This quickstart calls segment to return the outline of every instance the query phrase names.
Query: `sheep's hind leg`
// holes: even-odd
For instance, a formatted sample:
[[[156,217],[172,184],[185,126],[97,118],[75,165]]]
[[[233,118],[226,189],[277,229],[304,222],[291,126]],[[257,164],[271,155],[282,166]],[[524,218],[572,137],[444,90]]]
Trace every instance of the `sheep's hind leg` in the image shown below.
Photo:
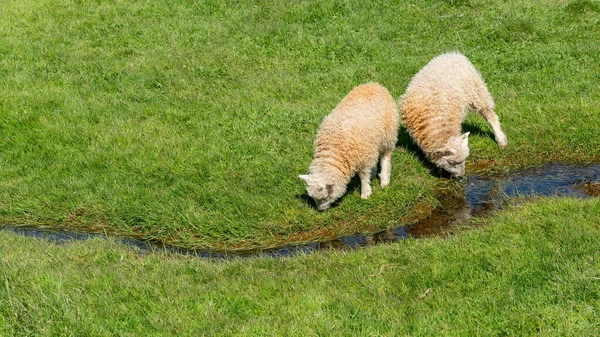
[[[370,197],[372,193],[372,189],[370,185],[370,180],[371,176],[372,168],[362,168],[358,173],[361,183],[361,198],[363,199],[367,199]]]
[[[381,154],[381,160],[380,164],[381,166],[381,170],[379,175],[380,179],[380,185],[383,189],[389,185],[391,172],[391,157],[392,151],[390,150],[391,151],[386,151]]]
[[[497,114],[491,109],[484,109],[479,112],[487,121],[491,126],[494,133],[495,139],[500,148],[504,149],[507,145],[508,142],[507,137],[502,130],[500,124]]]

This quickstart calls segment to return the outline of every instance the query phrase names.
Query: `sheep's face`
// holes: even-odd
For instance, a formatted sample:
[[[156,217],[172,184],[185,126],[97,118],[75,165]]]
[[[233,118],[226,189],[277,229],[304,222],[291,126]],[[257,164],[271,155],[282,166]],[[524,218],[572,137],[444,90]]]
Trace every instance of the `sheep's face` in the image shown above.
[[[455,177],[462,177],[465,173],[465,161],[469,154],[468,140],[469,132],[468,132],[463,135],[451,138],[446,145],[432,154],[432,161],[439,167],[447,171]]]
[[[341,188],[335,184],[329,184],[318,178],[313,175],[300,175],[299,178],[303,180],[307,185],[306,190],[308,195],[314,200],[319,211],[324,211],[328,209],[331,205],[331,204],[345,193],[345,189],[343,187]]]

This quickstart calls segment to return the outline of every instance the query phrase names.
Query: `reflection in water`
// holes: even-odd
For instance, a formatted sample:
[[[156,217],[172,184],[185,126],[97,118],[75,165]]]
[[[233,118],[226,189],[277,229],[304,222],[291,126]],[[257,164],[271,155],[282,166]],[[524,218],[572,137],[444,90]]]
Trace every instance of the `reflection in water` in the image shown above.
[[[498,177],[469,176],[459,192],[441,194],[438,198],[441,204],[429,216],[410,226],[408,232],[410,236],[415,237],[444,234],[451,231],[455,225],[464,224],[472,217],[487,217],[494,211],[502,208],[503,204],[511,199],[522,197],[542,197],[551,196],[585,198],[599,195],[594,192],[594,186],[598,186],[600,179],[600,163],[582,166],[578,165],[548,164],[544,166],[511,173]]]
[[[469,176],[465,182],[453,182],[457,190],[450,192],[440,192],[439,198],[440,204],[428,216],[409,225],[369,234],[354,234],[326,241],[312,242],[296,245],[288,245],[274,248],[224,252],[186,250],[178,247],[131,239],[117,238],[117,240],[129,246],[137,247],[143,251],[164,251],[172,253],[195,255],[199,257],[220,259],[235,257],[269,256],[279,257],[312,252],[324,249],[351,249],[369,246],[385,242],[391,242],[410,237],[438,235],[450,232],[456,225],[467,224],[469,219],[476,217],[486,217],[496,210],[501,209],[503,204],[512,198],[520,197],[563,196],[585,198],[591,196],[598,196],[598,187],[600,183],[600,162],[584,166],[556,164],[549,164],[539,168],[529,169],[497,177]],[[16,226],[7,226],[2,229],[27,236],[46,239],[60,244],[66,242],[101,237],[103,235],[61,231],[56,231],[30,227]]]

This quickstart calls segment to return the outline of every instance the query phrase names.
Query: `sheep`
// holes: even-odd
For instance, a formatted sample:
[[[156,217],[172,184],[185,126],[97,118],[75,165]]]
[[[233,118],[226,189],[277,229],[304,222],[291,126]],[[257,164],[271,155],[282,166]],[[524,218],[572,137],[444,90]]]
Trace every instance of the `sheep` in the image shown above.
[[[433,59],[412,78],[404,94],[399,99],[399,106],[401,121],[412,138],[427,156],[436,166],[445,170],[455,177],[462,177],[465,173],[465,161],[469,154],[468,139],[469,131],[461,135],[461,126],[469,109],[474,110],[482,115],[489,123],[493,131],[497,143],[501,149],[505,148],[508,141],[500,126],[498,117],[494,111],[494,102],[480,74],[468,59],[463,55],[457,52],[453,52],[439,55]]]
[[[309,167],[309,174],[299,176],[306,184],[306,190],[308,195],[313,198],[319,211],[326,211],[332,203],[345,194],[347,186],[353,176],[358,173],[361,183],[361,199],[368,199],[372,193],[370,183],[371,175],[376,172],[379,157],[381,157],[380,186],[384,188],[389,185],[391,170],[391,154],[396,145],[399,119],[397,104],[386,88],[377,83],[365,83],[354,88],[321,123],[314,144],[314,158]]]

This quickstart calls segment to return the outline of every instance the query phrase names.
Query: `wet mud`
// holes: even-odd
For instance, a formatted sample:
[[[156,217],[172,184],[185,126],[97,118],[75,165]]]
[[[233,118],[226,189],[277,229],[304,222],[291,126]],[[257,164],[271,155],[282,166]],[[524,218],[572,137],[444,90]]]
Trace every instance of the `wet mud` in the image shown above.
[[[171,253],[193,255],[197,257],[219,259],[262,256],[282,257],[330,249],[353,249],[415,237],[446,235],[473,225],[471,219],[483,218],[504,207],[507,203],[526,199],[552,196],[581,198],[598,197],[600,192],[600,162],[586,165],[548,164],[544,166],[515,172],[500,176],[485,177],[476,175],[468,176],[465,180],[449,182],[444,190],[438,191],[439,205],[427,215],[404,226],[367,234],[356,234],[323,241],[281,246],[273,248],[229,251],[209,251],[187,250],[174,246],[151,242],[124,238],[116,238],[124,244],[136,248],[143,252],[161,251]],[[6,226],[1,229],[26,236],[49,240],[61,244],[77,240],[84,240],[105,236],[98,234],[93,234],[51,230],[22,226]]]

